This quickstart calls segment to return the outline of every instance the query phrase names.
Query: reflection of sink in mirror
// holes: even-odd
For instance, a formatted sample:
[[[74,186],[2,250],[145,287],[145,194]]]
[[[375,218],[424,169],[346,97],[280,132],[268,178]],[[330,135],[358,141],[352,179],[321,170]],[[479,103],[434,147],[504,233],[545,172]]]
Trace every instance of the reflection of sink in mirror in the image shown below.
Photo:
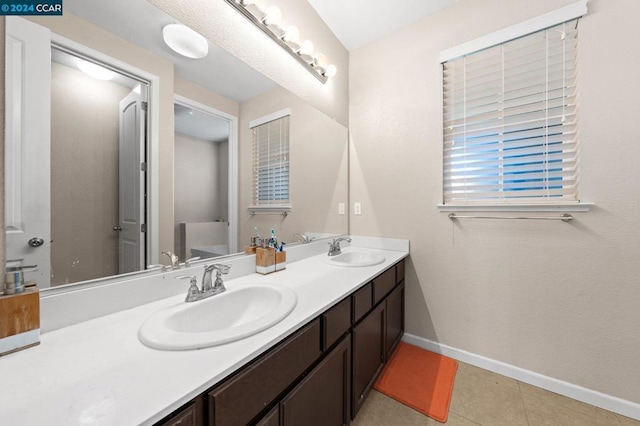
[[[297,304],[297,296],[292,290],[274,286],[252,285],[239,287],[198,302],[185,303],[158,311],[143,323],[138,334],[140,341],[149,347],[166,350],[182,350],[203,348],[228,343],[254,335],[273,326],[288,316]]]
[[[349,250],[335,256],[324,256],[323,258],[324,262],[330,265],[344,267],[363,267],[376,265],[385,261],[385,257],[378,253],[373,253],[355,250]]]

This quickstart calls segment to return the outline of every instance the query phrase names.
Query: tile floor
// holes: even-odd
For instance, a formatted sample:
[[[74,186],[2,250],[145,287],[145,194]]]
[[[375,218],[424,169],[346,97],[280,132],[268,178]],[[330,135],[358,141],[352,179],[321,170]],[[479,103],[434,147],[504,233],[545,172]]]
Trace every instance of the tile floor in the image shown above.
[[[446,426],[611,426],[640,426],[640,422],[616,414],[476,367],[459,362],[448,419]],[[434,426],[442,424],[417,412],[376,391],[372,390],[352,426],[396,426],[423,425]]]

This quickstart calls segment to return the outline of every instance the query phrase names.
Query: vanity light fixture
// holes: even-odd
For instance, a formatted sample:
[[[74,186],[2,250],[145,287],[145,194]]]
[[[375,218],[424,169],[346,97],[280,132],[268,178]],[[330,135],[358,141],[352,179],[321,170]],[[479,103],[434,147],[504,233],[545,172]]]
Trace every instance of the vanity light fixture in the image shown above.
[[[261,0],[224,0],[238,11],[256,26],[271,38],[290,54],[304,67],[322,83],[326,83],[329,77],[335,76],[337,71],[336,67],[327,63],[326,58],[321,54],[317,54],[313,53],[314,45],[309,39],[301,43],[299,38],[301,34],[296,26],[286,26],[282,24],[282,14],[279,8],[275,6],[266,7]]]
[[[91,77],[100,80],[106,80],[104,81],[112,80],[115,76],[114,72],[104,67],[94,63],[78,58],[77,63],[78,68],[86,74]]]
[[[166,44],[174,51],[183,56],[194,59],[199,59],[207,56],[209,47],[207,39],[190,28],[181,24],[174,23],[167,25],[163,28],[163,38]]]

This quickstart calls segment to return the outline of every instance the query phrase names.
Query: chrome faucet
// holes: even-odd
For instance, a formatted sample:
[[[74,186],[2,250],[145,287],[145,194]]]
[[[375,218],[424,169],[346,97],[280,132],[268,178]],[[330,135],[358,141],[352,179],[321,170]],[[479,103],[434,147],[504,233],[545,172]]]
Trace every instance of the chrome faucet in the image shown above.
[[[165,251],[167,252],[162,252],[162,254],[168,256],[170,261],[170,267],[175,269],[179,267],[179,260],[178,256],[170,251]]]
[[[213,265],[205,265],[202,281],[202,287],[198,289],[196,276],[192,275],[177,276],[176,279],[190,279],[190,285],[184,302],[192,302],[204,299],[223,292],[226,291],[220,274],[228,274],[231,265],[215,264]],[[216,278],[213,284],[211,276],[214,270],[216,270]]]
[[[298,234],[294,234],[294,237],[298,236],[301,238],[301,242],[304,244],[310,243],[311,242],[317,238],[315,237],[310,237],[303,233],[296,233]]]
[[[350,243],[352,241],[351,238],[341,237],[336,239],[334,239],[331,243],[327,243],[330,245],[329,249],[328,256],[335,256],[341,254],[340,241],[346,241]]]

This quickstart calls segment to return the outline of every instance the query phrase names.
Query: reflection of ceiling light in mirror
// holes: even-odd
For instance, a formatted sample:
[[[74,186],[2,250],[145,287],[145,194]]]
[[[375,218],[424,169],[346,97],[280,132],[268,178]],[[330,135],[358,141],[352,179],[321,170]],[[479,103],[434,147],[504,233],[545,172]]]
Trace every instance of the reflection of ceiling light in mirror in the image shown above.
[[[78,68],[86,74],[93,78],[101,80],[111,80],[115,77],[115,73],[101,66],[91,62],[82,59],[78,59],[77,62]]]
[[[204,37],[185,25],[179,24],[169,24],[163,28],[163,38],[166,44],[174,51],[186,57],[196,59],[207,57],[208,51],[208,42]]]

